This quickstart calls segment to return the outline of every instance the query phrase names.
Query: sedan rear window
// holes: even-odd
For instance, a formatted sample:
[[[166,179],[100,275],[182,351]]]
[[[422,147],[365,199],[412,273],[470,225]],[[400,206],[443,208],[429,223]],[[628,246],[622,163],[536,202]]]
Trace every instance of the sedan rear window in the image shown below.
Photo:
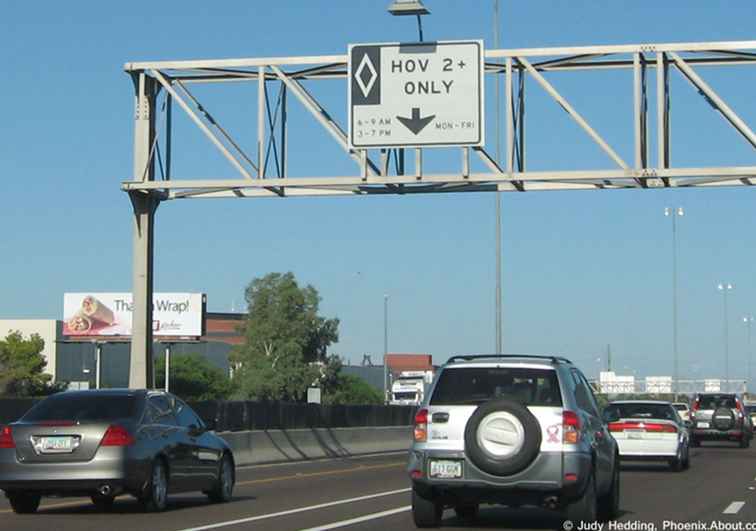
[[[71,421],[94,421],[130,418],[136,414],[136,397],[127,395],[115,396],[101,396],[69,395],[62,393],[48,398],[38,404],[20,419],[27,422],[54,421],[64,420]]]
[[[555,370],[528,368],[472,368],[461,367],[443,370],[435,387],[430,403],[432,405],[453,405],[476,404],[495,399],[506,399],[530,406],[562,406],[562,401],[557,376]]]
[[[605,417],[612,416],[615,412],[619,418],[628,419],[632,418],[637,419],[659,419],[676,421],[675,411],[669,405],[663,404],[651,404],[635,403],[633,404],[610,404],[606,409],[604,413]]]

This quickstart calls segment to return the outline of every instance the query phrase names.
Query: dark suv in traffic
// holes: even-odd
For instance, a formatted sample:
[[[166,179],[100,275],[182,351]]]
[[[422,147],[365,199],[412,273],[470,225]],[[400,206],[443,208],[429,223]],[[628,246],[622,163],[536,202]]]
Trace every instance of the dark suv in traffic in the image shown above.
[[[699,393],[694,398],[690,413],[690,419],[692,424],[691,435],[691,446],[699,446],[702,441],[731,441],[738,442],[741,448],[748,448],[753,437],[753,429],[751,419],[746,412],[742,397],[734,393]]]

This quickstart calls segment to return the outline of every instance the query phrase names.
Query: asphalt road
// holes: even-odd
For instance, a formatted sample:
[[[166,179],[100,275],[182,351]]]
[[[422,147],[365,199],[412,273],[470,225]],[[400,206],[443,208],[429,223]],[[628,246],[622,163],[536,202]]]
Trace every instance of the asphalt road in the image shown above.
[[[218,529],[226,531],[323,529],[394,530],[414,529],[410,511],[409,481],[404,471],[406,454],[243,468],[238,469],[234,500],[227,504],[211,504],[201,495],[175,495],[170,498],[168,511],[156,514],[144,514],[131,497],[118,498],[111,513],[98,512],[86,499],[45,499],[38,513],[33,515],[15,515],[4,498],[0,503],[0,529],[12,531],[34,530],[57,531],[92,529],[112,531],[128,530],[157,531],[195,531]],[[723,444],[693,449],[691,469],[680,473],[670,472],[664,465],[623,465],[620,525],[603,529],[683,531],[683,527],[669,527],[685,522],[736,524],[756,523],[756,448],[745,450]],[[444,513],[444,529],[554,529],[560,526],[554,514],[542,510],[510,509],[484,505],[475,523],[460,522],[451,510]]]

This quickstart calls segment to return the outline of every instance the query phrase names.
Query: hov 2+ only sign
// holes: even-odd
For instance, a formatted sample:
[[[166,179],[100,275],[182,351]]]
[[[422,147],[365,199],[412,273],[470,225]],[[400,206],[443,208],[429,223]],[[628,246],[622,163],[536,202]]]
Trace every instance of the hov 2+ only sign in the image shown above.
[[[358,44],[349,46],[349,146],[354,148],[453,146],[482,146],[484,141],[483,94],[484,53],[482,41],[443,41],[429,43],[407,44]]]

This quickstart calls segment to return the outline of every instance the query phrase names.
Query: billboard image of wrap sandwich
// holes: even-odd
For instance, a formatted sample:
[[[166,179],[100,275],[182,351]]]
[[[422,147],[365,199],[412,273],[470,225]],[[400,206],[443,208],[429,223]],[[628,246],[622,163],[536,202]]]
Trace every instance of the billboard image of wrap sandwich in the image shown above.
[[[82,301],[80,307],[73,316],[66,318],[64,325],[64,335],[100,335],[105,328],[113,327],[116,323],[115,315],[112,309],[105,305],[102,301],[91,295],[86,295]]]
[[[131,293],[93,293],[64,293],[64,318],[63,335],[69,337],[132,336],[132,324],[133,302]],[[206,296],[200,293],[153,293],[153,306],[152,331],[155,336],[180,337],[201,337],[204,333],[204,315],[206,307]]]

